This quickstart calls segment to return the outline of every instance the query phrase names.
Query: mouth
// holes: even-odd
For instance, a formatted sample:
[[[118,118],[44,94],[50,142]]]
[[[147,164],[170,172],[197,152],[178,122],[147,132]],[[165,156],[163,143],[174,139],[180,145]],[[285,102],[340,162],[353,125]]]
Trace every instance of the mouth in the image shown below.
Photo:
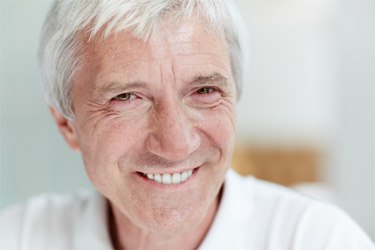
[[[181,172],[169,173],[162,173],[164,174],[158,173],[146,173],[138,172],[140,175],[147,179],[162,185],[175,185],[186,182],[193,174],[196,170],[197,169],[189,169],[191,170],[186,170]]]

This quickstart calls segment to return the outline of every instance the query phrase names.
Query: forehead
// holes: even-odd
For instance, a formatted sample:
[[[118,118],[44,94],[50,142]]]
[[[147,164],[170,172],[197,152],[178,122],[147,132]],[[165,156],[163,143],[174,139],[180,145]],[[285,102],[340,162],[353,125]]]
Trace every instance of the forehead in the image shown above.
[[[192,73],[190,69],[194,67],[195,71],[199,68],[202,72],[195,72],[195,74],[211,74],[212,72],[204,72],[205,70],[222,74],[229,79],[230,72],[222,72],[230,69],[229,56],[225,40],[221,35],[207,29],[198,23],[191,22],[175,25],[165,22],[158,28],[148,40],[144,40],[136,38],[129,31],[124,31],[112,34],[106,39],[97,38],[84,44],[83,59],[83,65],[79,71],[89,73],[90,79],[92,83],[106,81],[109,76],[114,76],[127,81],[137,81],[143,79],[127,79],[133,77],[142,77],[146,78],[158,71],[161,64],[173,64],[174,70],[179,71],[182,78]],[[217,67],[216,71],[211,67]]]
[[[110,53],[122,53],[126,52],[132,55],[142,53],[145,57],[147,53],[150,55],[146,59],[154,59],[169,53],[178,52],[182,54],[192,52],[199,52],[199,49],[204,49],[208,51],[215,52],[225,49],[226,45],[224,37],[219,33],[209,29],[204,25],[193,21],[176,24],[170,23],[169,18],[159,25],[148,39],[141,39],[134,36],[133,32],[124,31],[113,33],[105,39],[99,34],[95,39],[88,41],[88,38],[84,43],[84,51],[88,60],[93,56],[99,57],[107,55]]]

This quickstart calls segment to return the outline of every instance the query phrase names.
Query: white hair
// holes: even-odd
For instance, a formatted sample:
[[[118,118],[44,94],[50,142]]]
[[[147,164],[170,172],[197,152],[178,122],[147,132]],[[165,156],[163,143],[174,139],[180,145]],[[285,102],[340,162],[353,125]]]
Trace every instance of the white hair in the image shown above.
[[[244,62],[247,56],[246,45],[246,31],[244,23],[235,5],[233,0],[55,0],[44,23],[39,50],[39,61],[45,84],[45,93],[48,104],[53,106],[67,118],[73,119],[74,115],[72,109],[70,91],[70,81],[75,71],[83,61],[79,54],[82,54],[83,44],[78,41],[77,36],[78,32],[87,31],[91,39],[103,31],[104,38],[114,32],[126,30],[132,32],[132,35],[145,40],[152,34],[154,30],[167,16],[177,20],[189,20],[193,14],[206,26],[222,34],[226,39],[230,55],[231,66],[239,98],[241,91]]]

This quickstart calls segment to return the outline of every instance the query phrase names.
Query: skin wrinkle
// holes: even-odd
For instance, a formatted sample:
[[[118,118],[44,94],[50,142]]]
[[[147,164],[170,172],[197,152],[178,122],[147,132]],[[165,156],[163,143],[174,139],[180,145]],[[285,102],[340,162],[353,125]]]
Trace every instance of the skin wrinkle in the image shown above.
[[[83,38],[82,41],[89,42],[97,42],[107,38],[113,31],[114,33],[123,31],[127,29],[126,27],[121,25],[122,17],[128,17],[131,27],[133,23],[135,30],[133,30],[132,35],[139,34],[143,39],[147,39],[154,34],[159,33],[161,27],[169,25],[178,32],[182,38],[184,32],[180,30],[182,25],[193,21],[202,24],[204,32],[213,32],[218,33],[227,41],[233,37],[228,37],[232,32],[230,25],[230,18],[224,17],[228,14],[232,17],[231,12],[227,13],[224,7],[217,3],[203,4],[201,6],[202,1],[198,5],[193,6],[198,3],[189,4],[185,6],[184,11],[180,10],[175,13],[174,11],[166,11],[167,14],[158,17],[154,16],[150,22],[143,28],[146,28],[145,32],[141,32],[143,24],[141,16],[131,11],[124,16],[120,11],[113,9],[112,8],[115,20],[107,16],[109,18],[106,24],[105,19],[107,13],[103,12],[96,13],[101,17],[97,20],[88,21],[87,25],[78,26],[77,30],[84,28],[84,31],[80,32]],[[215,6],[218,12],[216,17],[215,12],[207,11],[209,7],[205,12],[204,7]],[[67,110],[67,116],[74,117],[67,105],[63,104],[61,105],[64,106],[63,110]],[[68,16],[76,16],[81,18],[81,12],[72,10],[72,15]],[[74,43],[80,45],[75,54],[82,54],[80,48],[83,43]],[[139,17],[135,24],[132,21],[132,15]],[[89,4],[87,7],[91,6],[90,8],[95,12],[99,10],[99,9]],[[52,15],[46,20],[53,20],[53,14]],[[79,21],[74,23],[78,25]],[[133,28],[128,27],[130,31]],[[68,30],[64,28],[63,30],[68,31]],[[68,105],[71,103],[67,101]]]
[[[189,83],[193,85],[200,84],[204,85],[207,81],[208,83],[209,81],[210,85],[216,84],[221,85],[226,85],[226,79],[217,73],[215,73],[210,76],[207,76],[199,75],[194,78],[194,80]],[[95,109],[102,112],[106,112],[106,116],[117,115],[117,116],[121,115],[121,112],[114,110],[109,107],[103,102],[106,100],[102,100],[103,103],[96,103],[99,101],[90,102],[92,103],[88,104],[92,106],[92,112],[95,113]],[[126,115],[131,116],[136,116],[149,111],[152,107],[151,105],[148,106],[150,107],[143,112],[137,113],[129,113]],[[142,82],[142,87],[146,88],[147,84],[143,83]],[[139,85],[140,84],[134,83],[134,87]],[[133,84],[129,84],[129,88],[133,86]],[[218,83],[214,82],[218,80]],[[128,86],[128,83],[124,85]],[[113,87],[117,89],[117,86]],[[93,97],[96,97],[95,93]],[[107,96],[107,93],[103,95]],[[219,105],[220,104],[216,104],[215,106]],[[103,106],[106,105],[105,107],[100,107]],[[210,107],[213,108],[215,107]]]
[[[152,42],[145,43],[132,37],[126,32],[113,36],[86,49],[86,61],[74,76],[72,95],[76,118],[71,124],[75,130],[73,137],[82,152],[87,173],[92,183],[110,202],[117,234],[112,239],[118,239],[119,247],[128,248],[179,249],[184,246],[189,249],[196,248],[206,233],[215,214],[224,177],[229,165],[234,146],[236,90],[230,66],[229,56],[224,40],[206,32],[198,25],[189,25],[185,32],[193,32],[182,39],[191,39],[185,42],[183,49],[186,55],[177,55],[172,51],[160,58],[155,58],[153,51],[160,45],[176,48],[176,44],[165,38],[174,35],[173,31],[154,35]],[[153,173],[174,172],[199,167],[195,175],[186,183],[177,188],[167,187],[161,188],[144,181],[139,172]],[[145,87],[136,86],[119,88],[119,94],[126,92],[139,93],[141,99],[130,102],[110,102],[111,98],[116,97],[97,90],[115,83],[125,84],[134,82],[143,83]],[[197,94],[197,90],[206,86],[219,90],[208,95]],[[149,109],[143,109],[143,102]],[[186,46],[190,41],[194,46]]]
[[[93,96],[99,101],[97,102],[102,102],[103,105],[107,103],[112,98],[120,94],[128,92],[132,92],[132,88],[133,89],[145,90],[150,91],[147,84],[143,82],[135,81],[137,82],[126,82],[128,83],[114,82],[104,83],[102,87],[98,88],[95,88]]]
[[[94,88],[92,102],[99,106],[102,105],[106,105],[109,100],[114,97],[120,94],[128,92],[132,92],[132,89],[139,89],[143,90],[152,91],[148,87],[148,83],[142,82],[137,81],[135,82],[125,83],[117,82],[113,82],[105,83],[99,88]],[[220,75],[220,74],[216,72],[210,75],[198,74],[191,80],[184,82],[185,84],[196,85],[213,85],[224,86],[228,85],[226,77]],[[174,73],[172,66],[172,71],[174,75]]]

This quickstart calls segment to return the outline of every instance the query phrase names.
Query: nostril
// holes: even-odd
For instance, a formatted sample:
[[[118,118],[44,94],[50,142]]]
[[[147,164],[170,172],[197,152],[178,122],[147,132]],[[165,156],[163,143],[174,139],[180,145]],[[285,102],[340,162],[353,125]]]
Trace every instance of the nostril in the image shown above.
[[[173,135],[169,133],[163,134],[150,134],[146,142],[146,146],[147,150],[153,154],[171,161],[178,161],[184,159],[190,155],[199,148],[200,142],[200,137],[195,133],[191,133],[188,135],[175,134]]]

